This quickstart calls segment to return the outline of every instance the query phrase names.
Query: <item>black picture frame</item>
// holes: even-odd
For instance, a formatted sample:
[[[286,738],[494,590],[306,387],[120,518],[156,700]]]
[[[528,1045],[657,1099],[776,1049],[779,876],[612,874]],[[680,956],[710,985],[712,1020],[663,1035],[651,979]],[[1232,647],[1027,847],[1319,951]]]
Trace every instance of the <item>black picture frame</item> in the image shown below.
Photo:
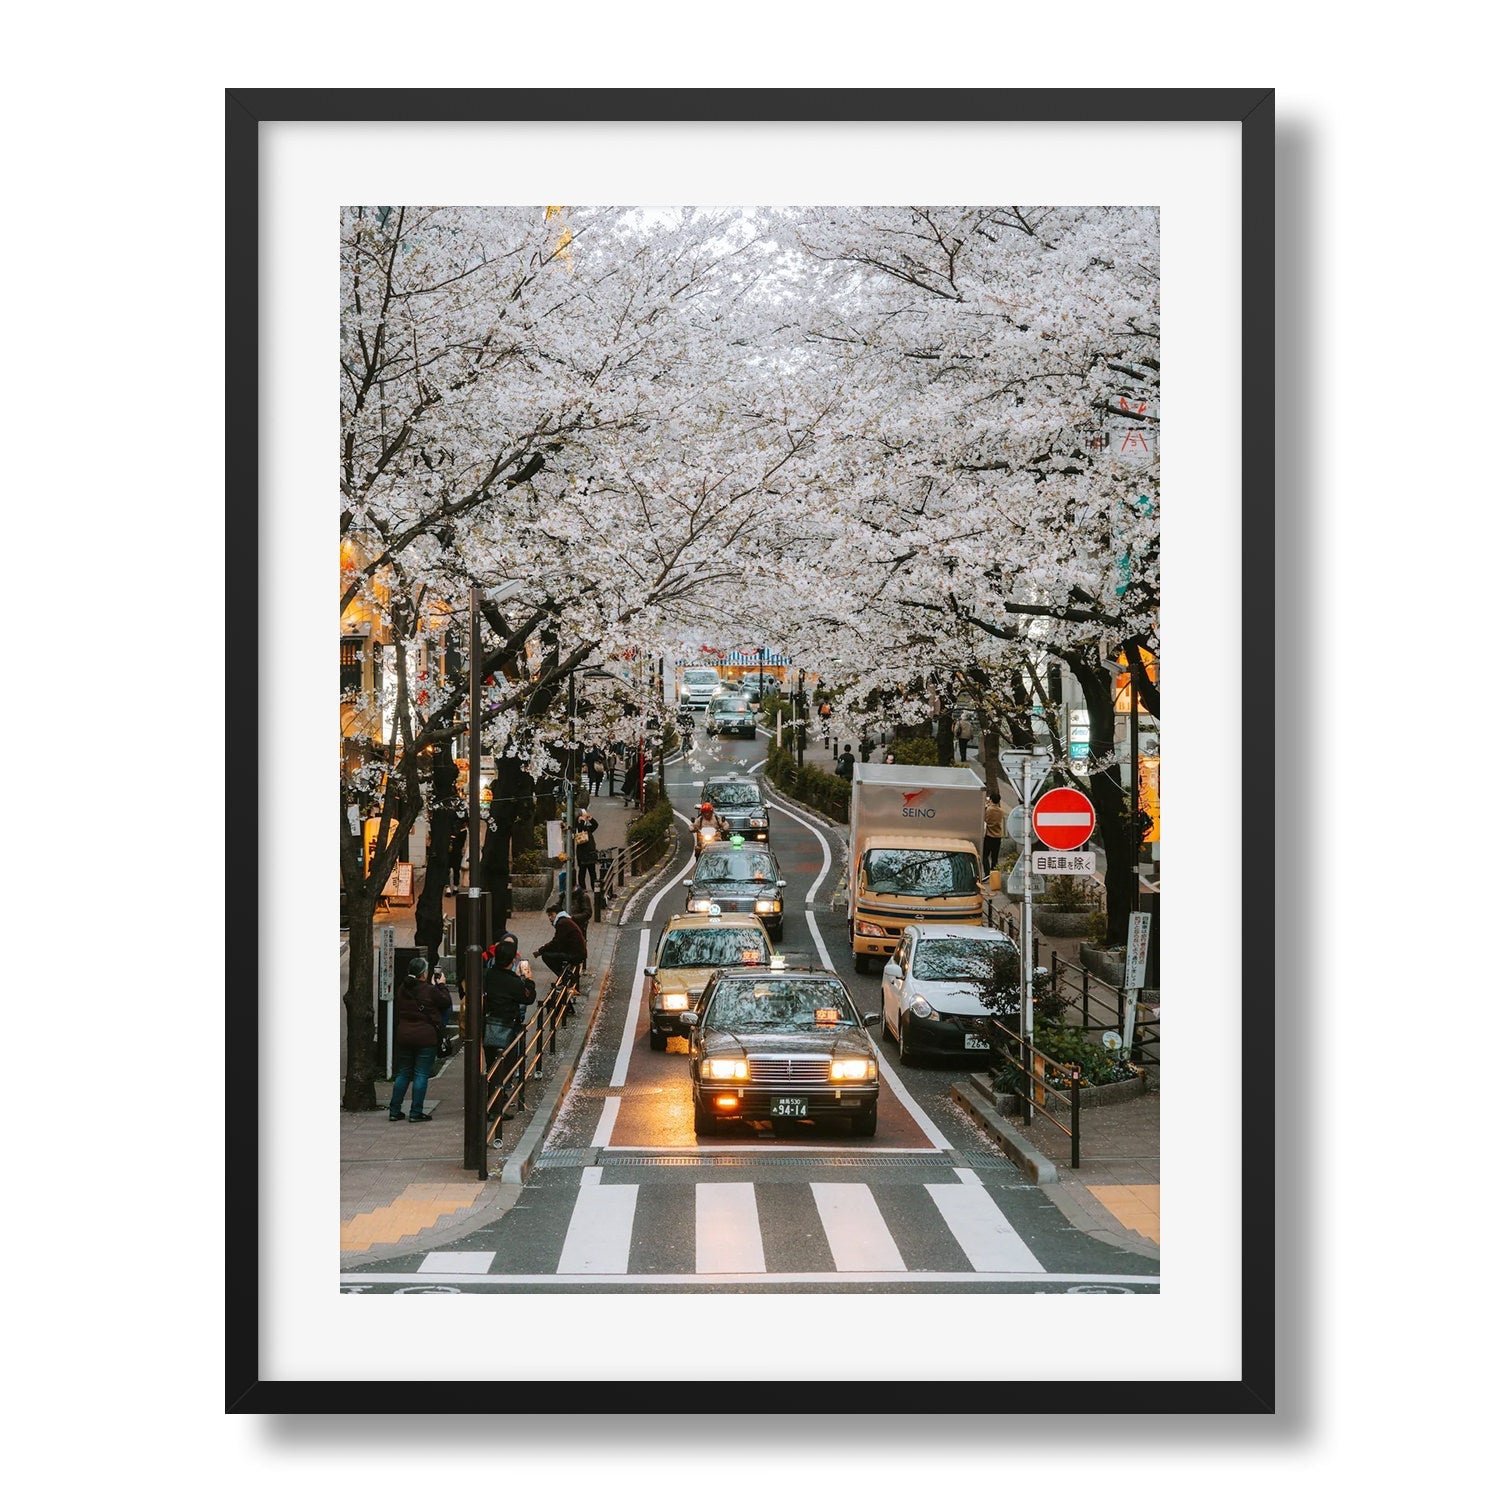
[[[1269,89],[374,89],[226,89],[226,666],[234,679],[258,681],[260,559],[243,545],[259,513],[259,126],[267,122],[637,121],[1231,122],[1240,127],[1241,433],[1264,430],[1267,395],[1274,387],[1274,91]],[[1266,1414],[1275,1411],[1275,1324],[1274,1111],[1250,1112],[1263,1084],[1253,1060],[1273,1054],[1274,933],[1250,872],[1247,838],[1240,929],[1257,937],[1243,946],[1242,992],[1258,1001],[1241,1007],[1241,1372],[1239,1380],[1165,1381],[932,1382],[920,1386],[925,1409],[952,1413]],[[260,1097],[257,1050],[241,1043],[259,1010],[260,977],[253,943],[228,950],[225,975],[229,1041],[225,1059],[227,1180],[226,1235],[226,1411],[237,1413],[494,1412],[504,1404],[499,1383],[447,1380],[276,1381],[260,1376],[259,1211],[260,1121],[242,1102]],[[1274,574],[1274,442],[1241,443],[1242,667],[1244,682],[1255,680],[1265,650]],[[254,693],[230,696],[225,710],[228,781],[241,789],[227,819],[226,907],[234,928],[254,927],[260,876],[255,842],[241,835],[259,824],[256,769],[257,698]],[[1262,867],[1271,856],[1268,828],[1254,810],[1274,803],[1273,769],[1256,748],[1270,740],[1269,705],[1260,705],[1242,726],[1243,763],[1262,766],[1252,794],[1248,777],[1240,793],[1241,827],[1257,827],[1254,858]],[[656,1397],[647,1386],[583,1379],[567,1382],[566,1407],[575,1412],[649,1412]],[[775,1397],[785,1403],[791,1387],[778,1381]],[[529,1408],[544,1404],[532,1381]]]

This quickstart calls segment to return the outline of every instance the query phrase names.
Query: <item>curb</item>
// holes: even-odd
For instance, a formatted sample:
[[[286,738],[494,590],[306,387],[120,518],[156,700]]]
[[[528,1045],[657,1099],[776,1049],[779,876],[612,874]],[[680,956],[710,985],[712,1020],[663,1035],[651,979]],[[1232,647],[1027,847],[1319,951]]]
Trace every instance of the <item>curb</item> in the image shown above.
[[[999,1145],[1003,1153],[1017,1165],[1033,1184],[1056,1184],[1059,1180],[1058,1169],[1051,1161],[1015,1132],[993,1107],[970,1085],[956,1081],[951,1086],[950,1095],[971,1117],[982,1131]]]
[[[522,1185],[528,1180],[541,1153],[546,1138],[560,1111],[561,1103],[577,1070],[578,1064],[602,1005],[603,996],[611,978],[619,927],[610,927],[606,954],[590,994],[591,1008],[566,1043],[564,1052],[558,1054],[543,1097],[515,1148],[506,1155],[498,1175],[501,1183],[507,1185]]]

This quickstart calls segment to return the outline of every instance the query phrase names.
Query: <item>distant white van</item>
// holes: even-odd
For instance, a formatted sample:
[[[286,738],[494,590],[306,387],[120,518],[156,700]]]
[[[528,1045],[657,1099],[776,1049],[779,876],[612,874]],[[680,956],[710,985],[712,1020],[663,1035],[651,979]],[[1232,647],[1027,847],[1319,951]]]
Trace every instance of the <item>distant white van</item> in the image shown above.
[[[721,686],[720,673],[714,668],[691,667],[683,670],[678,702],[694,709],[706,707]]]

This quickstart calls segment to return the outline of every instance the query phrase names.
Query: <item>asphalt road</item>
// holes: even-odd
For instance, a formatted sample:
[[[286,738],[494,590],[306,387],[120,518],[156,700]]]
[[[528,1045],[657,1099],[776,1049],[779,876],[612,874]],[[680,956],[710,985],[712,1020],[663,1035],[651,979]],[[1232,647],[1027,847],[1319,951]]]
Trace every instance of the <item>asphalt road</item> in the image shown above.
[[[901,1065],[891,1042],[882,1038],[883,1078],[878,1130],[871,1139],[855,1139],[845,1123],[736,1124],[701,1144],[693,1130],[686,1043],[675,1038],[663,1054],[648,1047],[644,970],[666,917],[683,907],[692,846],[685,837],[677,855],[632,897],[622,914],[613,970],[576,1076],[536,1170],[505,1217],[440,1251],[394,1258],[363,1270],[345,1291],[813,1291],[1156,1292],[1158,1263],[1099,1241],[1070,1222],[1046,1191],[1029,1183],[950,1099],[950,1085],[971,1070],[942,1064]],[[783,952],[827,964],[843,978],[862,1013],[880,1009],[880,976],[854,974],[840,897],[843,848],[836,832],[773,795],[770,842],[787,882]],[[691,750],[667,763],[667,785],[675,807],[690,810],[705,776],[733,769],[753,774],[765,759],[766,739],[708,740],[699,730]]]

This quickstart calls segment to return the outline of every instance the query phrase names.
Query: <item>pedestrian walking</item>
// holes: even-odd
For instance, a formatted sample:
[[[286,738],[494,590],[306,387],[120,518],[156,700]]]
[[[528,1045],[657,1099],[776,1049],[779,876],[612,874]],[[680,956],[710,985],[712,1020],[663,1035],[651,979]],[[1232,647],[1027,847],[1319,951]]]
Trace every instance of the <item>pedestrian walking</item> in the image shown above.
[[[854,758],[851,744],[846,744],[838,757],[836,765],[836,774],[841,778],[852,782],[854,762]]]
[[[564,977],[570,969],[583,970],[587,965],[587,947],[583,930],[574,918],[569,916],[560,902],[554,902],[546,911],[553,924],[553,931],[546,944],[534,952],[533,956],[539,959],[559,978]]]
[[[862,740],[860,746],[860,759],[862,763],[868,763],[872,752],[876,747],[874,740],[867,734]]]
[[[973,735],[973,725],[968,715],[960,716],[956,730],[956,736],[959,753],[959,759],[961,763],[966,762],[968,753]]]
[[[994,869],[998,861],[1001,841],[1005,834],[1007,814],[1003,806],[986,792],[984,817],[983,858],[983,869],[986,876]]]
[[[823,740],[824,748],[830,748],[830,722],[832,714],[831,702],[825,699],[819,706],[818,712],[823,724]]]
[[[524,1033],[527,1007],[536,1001],[536,988],[529,964],[522,960],[517,962],[517,944],[514,936],[509,935],[497,944],[484,981],[484,1052],[488,1102],[498,1093],[501,1120],[512,1120],[520,1069],[515,1065],[522,1059],[509,1054],[516,1037]]]
[[[604,776],[604,754],[595,746],[587,752],[585,763],[589,795],[598,795]]]
[[[639,748],[632,748],[629,753],[625,770],[625,782],[621,791],[626,806],[640,806],[639,786],[641,765]]]
[[[396,1034],[394,1041],[394,1076],[388,1114],[392,1122],[408,1119],[402,1108],[408,1085],[411,1089],[411,1122],[426,1122],[432,1117],[424,1112],[426,1090],[439,1045],[444,1012],[433,985],[427,981],[428,961],[416,956],[408,966],[408,971],[395,995]]]
[[[620,758],[619,747],[612,743],[607,747],[604,759],[605,771],[607,779],[607,795],[611,797],[616,796],[615,782],[620,769]]]
[[[598,849],[595,834],[599,826],[597,819],[586,809],[580,809],[575,820],[574,841],[575,846],[574,857],[578,872],[577,881],[578,893],[580,897],[587,886],[598,892]]]

